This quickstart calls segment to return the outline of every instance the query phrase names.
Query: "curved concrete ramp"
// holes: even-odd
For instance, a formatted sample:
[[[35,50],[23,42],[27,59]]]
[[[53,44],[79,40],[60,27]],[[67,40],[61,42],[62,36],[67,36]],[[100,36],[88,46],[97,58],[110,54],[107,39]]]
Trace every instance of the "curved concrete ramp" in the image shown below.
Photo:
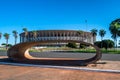
[[[46,41],[32,42],[27,42],[18,44],[10,48],[7,52],[8,57],[12,60],[14,61],[21,62],[25,62],[32,63],[30,62],[35,63],[33,62],[37,63],[35,62],[40,63],[44,63],[48,64],[49,62],[49,64],[54,63],[67,63],[73,65],[71,64],[86,65],[92,63],[94,63],[100,59],[102,55],[100,49],[96,46],[89,43],[84,42],[80,41],[70,40],[58,40],[60,41],[56,40],[52,40],[50,41]],[[83,60],[82,60],[79,58],[37,58],[30,55],[28,51],[29,48],[36,45],[40,45],[48,43],[55,43],[58,42],[67,42],[67,43],[71,42],[80,43],[92,46],[93,47],[96,49],[96,55],[91,58]]]

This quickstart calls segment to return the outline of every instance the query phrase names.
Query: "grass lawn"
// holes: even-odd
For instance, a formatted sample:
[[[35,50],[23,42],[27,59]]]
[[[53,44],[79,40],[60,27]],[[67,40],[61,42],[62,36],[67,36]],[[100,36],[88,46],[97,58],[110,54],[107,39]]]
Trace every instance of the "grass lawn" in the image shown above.
[[[95,53],[97,51],[94,49],[78,49],[65,47],[61,47],[53,48],[55,47],[50,47],[48,48],[38,49],[34,49],[32,48],[28,51],[33,52],[40,52],[49,51],[56,50],[54,51],[61,50],[62,50],[70,52],[74,52],[79,53],[77,52],[82,53]],[[111,49],[105,50],[106,49],[101,49],[102,53],[106,53],[115,54],[120,54],[120,50]],[[7,50],[5,49],[0,49],[0,52],[7,52]]]
[[[81,49],[83,50],[79,49],[81,50],[75,50],[71,52],[75,52],[88,53],[95,53],[97,51],[94,49],[83,49],[85,50]],[[108,50],[102,49],[102,51],[101,49],[102,53],[106,53],[115,54],[120,54],[120,50],[115,50],[111,49],[110,51],[110,49]]]

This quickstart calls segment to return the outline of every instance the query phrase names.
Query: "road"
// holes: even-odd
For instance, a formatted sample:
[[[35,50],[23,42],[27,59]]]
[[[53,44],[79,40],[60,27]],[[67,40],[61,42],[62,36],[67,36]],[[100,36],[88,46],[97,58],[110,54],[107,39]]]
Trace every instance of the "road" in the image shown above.
[[[48,57],[49,59],[49,57],[53,58],[57,57],[58,58],[79,58],[83,59],[90,58],[96,54],[94,53],[79,53],[65,52],[40,52],[42,53],[38,52],[30,52],[31,55],[35,57]],[[105,60],[116,61],[120,61],[120,54],[104,54],[106,53],[102,54],[102,56],[101,60]],[[6,52],[0,52],[0,56],[7,56]]]

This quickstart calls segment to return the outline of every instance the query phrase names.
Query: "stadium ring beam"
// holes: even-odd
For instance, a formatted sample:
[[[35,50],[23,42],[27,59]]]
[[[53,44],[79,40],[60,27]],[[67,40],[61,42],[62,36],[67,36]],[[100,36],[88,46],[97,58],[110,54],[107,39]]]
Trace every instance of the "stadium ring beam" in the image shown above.
[[[33,63],[39,63],[50,64],[55,63],[59,64],[57,63],[61,64],[64,63],[72,65],[86,65],[94,63],[99,60],[102,56],[101,50],[96,46],[90,43],[85,42],[76,40],[49,40],[47,41],[40,41],[26,42],[20,43],[15,45],[8,49],[7,54],[9,59],[17,62]],[[71,43],[69,42],[79,43],[92,46],[93,47],[96,49],[96,55],[88,59],[85,59],[83,60],[79,58],[42,58],[34,57],[30,55],[28,49],[33,46],[44,44],[49,43],[58,43],[56,42],[60,42]]]

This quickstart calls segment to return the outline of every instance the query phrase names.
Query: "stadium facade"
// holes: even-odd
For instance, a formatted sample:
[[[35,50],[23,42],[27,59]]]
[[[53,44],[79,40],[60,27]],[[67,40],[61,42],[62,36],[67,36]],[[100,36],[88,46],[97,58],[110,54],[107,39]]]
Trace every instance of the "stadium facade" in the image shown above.
[[[41,41],[57,40],[59,41],[60,40],[74,40],[81,41],[93,44],[96,40],[96,35],[94,38],[90,32],[81,31],[75,30],[39,30],[35,32],[32,31],[24,32],[20,34],[20,43],[26,42]]]

